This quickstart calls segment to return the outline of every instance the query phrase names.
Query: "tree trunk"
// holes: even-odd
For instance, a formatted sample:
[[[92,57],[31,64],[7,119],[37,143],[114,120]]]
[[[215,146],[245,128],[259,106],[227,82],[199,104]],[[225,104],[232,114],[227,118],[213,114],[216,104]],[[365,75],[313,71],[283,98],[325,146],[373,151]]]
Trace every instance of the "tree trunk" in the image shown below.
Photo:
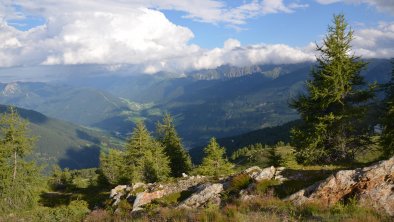
[[[15,150],[14,155],[14,163],[13,178],[13,182],[14,182],[16,177],[17,171],[17,153]]]

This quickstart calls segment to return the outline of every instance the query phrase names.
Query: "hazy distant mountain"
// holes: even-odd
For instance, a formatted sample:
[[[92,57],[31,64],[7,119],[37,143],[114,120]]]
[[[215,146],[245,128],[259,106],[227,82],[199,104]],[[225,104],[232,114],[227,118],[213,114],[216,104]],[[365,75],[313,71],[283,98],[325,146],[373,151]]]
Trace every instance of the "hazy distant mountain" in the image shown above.
[[[223,65],[217,68],[213,69],[199,70],[188,73],[187,75],[195,79],[202,80],[210,80],[219,79],[234,78],[241,77],[254,74],[260,74],[270,79],[274,79],[280,76],[288,74],[303,66],[310,64],[311,63],[299,63],[301,64],[285,65],[255,65],[251,66],[239,67],[228,65]]]
[[[13,104],[24,108],[31,109],[44,113],[46,115],[71,122],[88,126],[98,124],[103,120],[121,115],[124,112],[130,111],[129,104],[121,99],[106,92],[91,88],[77,88],[70,86],[56,84],[44,83],[18,82],[14,82],[0,85],[0,103],[5,104]]]
[[[53,164],[59,164],[62,168],[67,167],[72,169],[76,169],[93,167],[97,167],[99,162],[99,155],[101,147],[118,147],[121,140],[114,138],[103,132],[96,131],[78,126],[74,124],[47,117],[47,116],[35,111],[25,109],[17,108],[18,114],[23,118],[29,121],[29,130],[32,136],[37,137],[37,141],[35,149],[34,148],[33,158],[37,159],[40,163],[44,164],[48,167]],[[0,113],[3,113],[9,108],[4,105],[0,105]]]

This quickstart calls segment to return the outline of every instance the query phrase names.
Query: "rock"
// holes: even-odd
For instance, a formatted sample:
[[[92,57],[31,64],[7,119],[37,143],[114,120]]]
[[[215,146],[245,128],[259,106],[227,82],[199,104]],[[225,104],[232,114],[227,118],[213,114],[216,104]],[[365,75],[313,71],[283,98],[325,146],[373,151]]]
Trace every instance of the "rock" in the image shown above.
[[[209,183],[201,185],[202,186],[198,187],[198,191],[188,198],[180,203],[178,207],[181,208],[196,208],[204,205],[209,202],[213,203],[214,204],[220,204],[220,194],[223,190],[223,185],[219,183],[211,184]]]
[[[127,185],[119,185],[117,186],[111,190],[110,194],[110,198],[111,198],[119,194],[119,193],[123,193],[124,191],[127,187]]]
[[[157,190],[159,191],[149,192],[142,192],[138,193],[134,201],[133,206],[133,212],[136,211],[142,210],[141,206],[142,206],[151,202],[152,200],[160,198],[167,194],[165,190]]]
[[[252,177],[254,180],[258,182],[264,180],[270,180],[274,178],[275,177],[275,173],[276,171],[275,167],[271,166],[272,167],[265,168],[257,175],[254,177]]]
[[[143,183],[139,182],[135,183],[132,187],[133,192],[134,191],[141,188],[144,189],[146,189],[147,185]]]
[[[142,209],[142,206],[152,202],[152,200],[160,198],[170,194],[184,191],[189,190],[194,190],[200,184],[206,181],[208,179],[203,176],[190,176],[192,177],[181,178],[175,183],[168,184],[152,183],[147,184],[141,183],[136,183],[131,186],[124,185],[120,185],[111,190],[110,197],[112,200],[112,206],[117,206],[120,201],[124,199],[130,202],[133,206],[133,212],[138,211]]]
[[[273,166],[267,168],[261,169],[260,167],[254,166],[243,171],[242,173],[247,174],[253,179],[257,182],[264,180],[269,180],[276,179],[281,181],[285,181],[287,179],[280,174],[286,169],[284,167],[280,167],[276,168]]]
[[[111,190],[110,194],[110,198],[114,200],[113,201],[112,206],[116,206],[120,201],[122,197],[126,194],[126,189],[129,187],[126,185],[119,185],[117,186]]]
[[[184,173],[182,173],[182,177],[184,178],[188,177],[188,175]]]
[[[262,170],[260,167],[256,166],[253,166],[249,168],[241,172],[241,173],[246,174],[253,178],[254,177],[263,171]]]
[[[372,166],[353,170],[345,170],[339,171],[325,180],[314,184],[290,196],[285,199],[297,204],[302,204],[308,202],[320,202],[327,205],[332,205],[343,199],[350,197],[357,197],[360,203],[371,206],[377,210],[383,211],[394,217],[394,157],[388,160],[380,162]]]

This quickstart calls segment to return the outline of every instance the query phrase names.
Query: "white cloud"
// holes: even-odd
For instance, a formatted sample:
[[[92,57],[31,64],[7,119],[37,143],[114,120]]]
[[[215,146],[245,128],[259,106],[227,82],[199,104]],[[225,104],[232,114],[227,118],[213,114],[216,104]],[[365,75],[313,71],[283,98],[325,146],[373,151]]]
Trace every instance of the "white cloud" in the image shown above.
[[[116,9],[116,11],[125,10],[132,8],[141,7],[160,10],[174,10],[184,12],[186,18],[188,18],[203,22],[214,23],[224,23],[232,25],[237,25],[244,24],[246,20],[254,17],[272,13],[292,13],[295,9],[308,7],[308,4],[297,4],[298,0],[289,0],[286,5],[283,0],[254,0],[244,1],[238,6],[230,6],[221,0],[131,0],[87,0],[79,1],[59,0],[55,1],[51,0],[3,0],[4,2],[0,4],[0,12],[8,18],[20,18],[24,17],[24,13],[40,14],[45,13],[55,16],[59,13],[66,11],[72,12],[74,10],[91,10],[91,11]],[[15,5],[21,6],[22,10],[18,10],[11,14],[12,8]]]
[[[355,33],[355,38],[353,44],[356,54],[366,58],[389,58],[394,57],[394,22],[390,23],[380,23],[379,27],[366,29],[356,30]]]
[[[153,67],[157,70],[179,71],[184,70],[206,69],[215,68],[222,65],[229,64],[237,66],[246,66],[258,64],[290,64],[308,61],[314,61],[315,59],[314,52],[306,49],[295,48],[281,44],[268,45],[264,44],[258,44],[246,46],[242,46],[238,40],[230,39],[225,42],[223,48],[215,48],[211,50],[202,50],[189,57],[185,57],[169,60],[164,63],[157,63],[148,68],[152,69]]]
[[[384,11],[389,13],[394,14],[394,1],[392,0],[317,0],[315,1],[321,4],[330,4],[334,3],[343,2],[349,4],[367,4],[371,6],[375,7],[380,11]]]
[[[137,64],[149,61],[181,56],[185,55],[185,52],[192,53],[199,50],[199,46],[187,44],[189,40],[194,37],[193,33],[187,28],[173,24],[161,12],[145,8],[128,9],[122,13],[104,12],[100,11],[70,12],[53,17],[48,17],[48,24],[26,31],[20,31],[7,25],[3,20],[0,25],[0,41],[5,42],[0,49],[0,66],[47,64],[47,65],[60,64],[87,64],[91,63],[104,64],[117,64],[122,63]]]
[[[136,0],[131,1],[119,0],[87,0],[78,2],[42,0],[20,2],[23,9],[33,15],[40,15],[46,19],[46,24],[26,31],[21,31],[7,24],[7,18],[22,18],[25,11],[11,12],[7,4],[0,4],[0,12],[5,12],[0,20],[0,67],[4,67],[37,65],[100,64],[106,66],[108,71],[115,72],[132,64],[138,72],[153,73],[160,71],[173,71],[182,72],[187,70],[213,68],[226,64],[230,64],[240,66],[258,64],[269,64],[296,63],[306,61],[313,61],[315,52],[310,44],[304,48],[296,48],[281,44],[259,44],[244,46],[236,39],[228,39],[221,48],[205,49],[189,43],[194,36],[193,32],[186,27],[177,25],[168,20],[158,9],[168,9],[184,11],[191,18],[208,22],[223,22],[236,25],[242,24],[246,19],[263,14],[280,12],[289,13],[298,8],[307,7],[306,5],[297,4],[298,0],[286,5],[283,1],[268,0],[248,2],[238,7],[228,9],[222,2],[210,0],[193,0],[189,1],[179,0],[152,0],[148,1]],[[362,29],[355,32],[354,48],[356,53],[364,57],[382,57],[386,58],[394,56],[393,44],[394,40],[394,23],[382,23],[377,28]],[[143,7],[145,3],[152,8]]]
[[[182,0],[153,0],[149,1],[135,0],[131,1],[117,0],[88,0],[77,2],[59,0],[55,2],[50,0],[24,1],[4,1],[0,6],[0,10],[7,11],[0,18],[0,39],[2,43],[0,47],[0,67],[44,65],[97,64],[107,65],[110,71],[120,70],[122,66],[133,65],[143,72],[152,73],[159,71],[180,71],[204,68],[212,68],[224,64],[243,65],[259,63],[291,63],[310,59],[310,57],[298,49],[283,45],[258,45],[243,47],[238,40],[230,39],[225,42],[223,48],[217,48],[210,50],[203,49],[189,42],[194,36],[191,30],[185,27],[176,25],[169,21],[162,12],[153,8],[180,10],[187,12],[190,17],[209,22],[227,22],[233,24],[241,24],[248,18],[264,13],[292,12],[293,8],[302,7],[297,5],[288,6],[281,1],[266,0],[262,1],[253,1],[229,10],[222,2],[211,0],[192,0],[187,2]],[[45,17],[46,24],[24,31],[19,30],[7,24],[7,19],[14,18],[23,18],[29,15]],[[18,9],[10,13],[12,3],[20,5]],[[154,8],[143,7],[144,4]]]

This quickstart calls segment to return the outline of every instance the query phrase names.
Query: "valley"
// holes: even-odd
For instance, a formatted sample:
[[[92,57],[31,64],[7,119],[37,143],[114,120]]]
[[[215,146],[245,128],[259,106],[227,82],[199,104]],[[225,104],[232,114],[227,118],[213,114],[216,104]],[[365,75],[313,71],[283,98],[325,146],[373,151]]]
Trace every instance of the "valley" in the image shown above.
[[[32,82],[17,82],[0,84],[0,104],[8,105],[12,104],[23,108],[35,110],[48,116],[78,124],[103,130],[114,136],[126,138],[137,120],[144,120],[148,128],[153,131],[156,123],[165,112],[173,115],[180,134],[188,148],[203,145],[212,135],[218,138],[232,136],[267,127],[278,126],[298,118],[297,113],[288,106],[290,100],[303,90],[303,84],[307,79],[313,64],[308,62],[303,64],[258,66],[241,68],[226,66],[211,70],[205,70],[191,73],[183,77],[173,74],[169,74],[122,76],[97,76],[77,77],[55,82],[36,83]],[[390,71],[390,60],[368,60],[369,66],[362,74],[368,82],[383,82],[388,80]]]

